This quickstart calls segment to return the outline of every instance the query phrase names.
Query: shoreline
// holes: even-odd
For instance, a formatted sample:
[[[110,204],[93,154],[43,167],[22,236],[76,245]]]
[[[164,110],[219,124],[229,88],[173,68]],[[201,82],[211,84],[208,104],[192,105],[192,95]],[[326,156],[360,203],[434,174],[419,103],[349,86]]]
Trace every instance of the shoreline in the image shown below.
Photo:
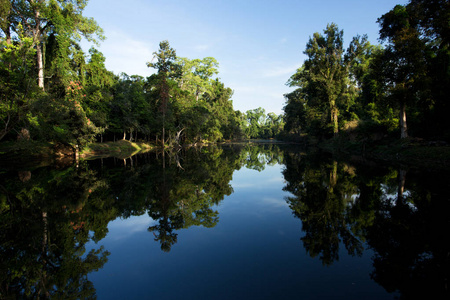
[[[329,140],[314,144],[295,143],[287,141],[271,140],[253,140],[227,141],[220,143],[205,143],[193,145],[183,145],[183,147],[199,147],[211,145],[261,144],[296,145],[307,147],[316,147],[331,154],[337,158],[360,161],[380,162],[419,168],[428,168],[450,170],[450,145],[410,138],[405,140],[389,141],[354,142],[345,139]],[[40,143],[30,141],[12,145],[0,145],[0,165],[39,163],[54,163],[76,161],[75,152],[68,146]],[[121,140],[115,142],[97,143],[89,144],[79,153],[78,158],[82,160],[90,160],[98,158],[114,157],[124,159],[138,154],[157,150],[162,148],[153,143],[137,142],[130,142],[126,140]]]

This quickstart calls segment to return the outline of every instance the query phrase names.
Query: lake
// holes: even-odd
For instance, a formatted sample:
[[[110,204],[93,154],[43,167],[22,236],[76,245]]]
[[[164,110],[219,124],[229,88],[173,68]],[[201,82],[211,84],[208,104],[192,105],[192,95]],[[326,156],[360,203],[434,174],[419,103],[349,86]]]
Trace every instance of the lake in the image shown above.
[[[380,164],[360,159],[336,160],[329,154],[282,144],[237,144],[183,150],[166,153],[151,152],[124,159],[110,158],[82,161],[76,164],[52,164],[45,166],[0,166],[0,298],[113,299],[448,299],[450,295],[448,288],[450,271],[450,177],[447,171],[417,169],[410,166]]]

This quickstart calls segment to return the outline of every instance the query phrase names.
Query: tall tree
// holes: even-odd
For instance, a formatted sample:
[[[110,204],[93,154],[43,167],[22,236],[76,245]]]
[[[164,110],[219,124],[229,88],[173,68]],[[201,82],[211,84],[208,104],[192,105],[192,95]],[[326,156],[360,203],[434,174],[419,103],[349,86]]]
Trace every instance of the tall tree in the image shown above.
[[[425,80],[429,85],[425,94],[426,98],[422,95],[420,110],[427,114],[418,127],[421,129],[426,129],[425,133],[429,136],[443,138],[450,140],[450,118],[448,118],[450,111],[450,103],[447,98],[450,93],[450,7],[450,1],[446,0],[411,0],[407,7],[409,13],[412,19],[418,22],[421,40],[427,44],[428,49],[428,53],[425,52],[428,69],[428,73]]]
[[[418,22],[407,6],[397,5],[390,11],[382,16],[378,21],[381,27],[380,32],[380,40],[388,42],[384,52],[384,63],[383,74],[392,96],[399,103],[400,115],[400,124],[401,138],[408,138],[407,115],[407,105],[413,105],[417,100],[417,95],[426,77],[426,60],[425,60],[427,49],[426,45],[421,38],[421,33],[418,26]]]
[[[304,64],[306,73],[312,83],[316,86],[320,98],[328,104],[332,129],[334,136],[338,134],[339,129],[338,122],[339,109],[337,103],[338,99],[342,94],[347,76],[347,71],[344,59],[343,36],[343,30],[339,31],[338,26],[332,22],[324,31],[324,35],[316,33],[310,39],[304,52],[308,57]]]
[[[169,85],[167,81],[170,76],[178,76],[179,72],[179,65],[175,64],[176,58],[176,51],[172,48],[171,48],[169,43],[167,40],[160,42],[158,52],[154,52],[152,61],[148,62],[146,66],[157,69],[158,73],[159,81],[160,109],[162,113],[163,120],[162,125],[162,144],[164,147],[165,139],[165,119],[168,108],[169,96]],[[157,62],[152,62],[155,58]]]
[[[101,39],[103,38],[101,29],[93,19],[83,16],[82,13],[87,4],[88,0],[15,0],[10,2],[10,8],[1,4],[2,10],[9,12],[5,14],[7,22],[2,22],[1,28],[7,38],[11,37],[11,33],[17,33],[17,25],[20,21],[28,35],[33,38],[33,43],[36,50],[36,64],[38,72],[37,80],[39,88],[44,89],[45,52],[44,54],[45,44],[49,36],[53,35],[57,37],[61,49],[66,49],[68,41],[79,41],[82,35],[90,41],[94,41],[95,34]]]
[[[330,127],[334,137],[338,136],[340,108],[344,108],[347,112],[352,104],[349,95],[350,89],[356,85],[357,74],[350,73],[354,66],[360,64],[361,57],[367,50],[368,46],[367,37],[354,37],[347,52],[343,46],[343,31],[338,29],[337,25],[332,23],[328,25],[323,34],[316,32],[307,44],[305,52],[307,58],[304,63],[290,79],[287,84],[292,87],[297,87],[297,90],[285,96],[288,102],[285,108],[286,121],[290,132],[301,132],[292,126],[308,126],[310,133],[319,134]]]

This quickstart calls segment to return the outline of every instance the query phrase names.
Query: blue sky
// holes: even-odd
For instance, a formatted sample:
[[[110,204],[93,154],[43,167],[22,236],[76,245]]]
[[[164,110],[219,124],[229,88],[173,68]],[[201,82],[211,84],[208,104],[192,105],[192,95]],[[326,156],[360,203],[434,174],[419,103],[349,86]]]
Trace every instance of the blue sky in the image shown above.
[[[148,76],[155,71],[146,67],[146,63],[152,59],[152,53],[158,50],[159,41],[168,40],[179,56],[191,59],[213,56],[219,63],[219,79],[234,90],[233,101],[234,108],[242,111],[262,107],[268,112],[281,113],[285,102],[283,95],[292,90],[284,84],[305,59],[303,52],[310,36],[315,32],[322,32],[328,23],[336,23],[344,32],[344,41],[347,45],[353,36],[367,34],[371,43],[377,44],[379,26],[376,22],[378,18],[398,4],[406,4],[408,0],[379,0],[375,1],[361,0],[276,0],[270,1],[259,0],[90,0],[84,12],[85,16],[94,18],[104,30],[107,39],[101,43],[100,50],[106,57],[106,67],[117,74],[124,72],[130,75]]]

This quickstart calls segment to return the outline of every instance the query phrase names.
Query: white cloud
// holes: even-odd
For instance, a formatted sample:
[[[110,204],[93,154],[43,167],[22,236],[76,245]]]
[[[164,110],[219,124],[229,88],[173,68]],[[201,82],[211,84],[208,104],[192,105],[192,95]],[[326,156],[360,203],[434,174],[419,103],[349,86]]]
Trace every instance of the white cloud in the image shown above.
[[[109,223],[108,227],[109,233],[108,235],[116,240],[120,240],[128,237],[135,233],[140,232],[145,232],[152,225],[156,224],[156,221],[151,218],[146,214],[139,216],[133,216],[129,218],[125,219],[117,219]]]
[[[150,61],[156,48],[153,44],[140,40],[134,39],[125,33],[118,31],[110,32],[109,31],[107,40],[103,42],[100,48],[106,58],[106,68],[117,74],[123,72],[129,75],[135,75],[148,76],[155,72],[154,70],[147,67],[146,63]]]
[[[266,205],[274,207],[283,207],[288,206],[288,205],[284,199],[274,198],[264,197],[263,199],[262,197],[262,202]]]
[[[257,187],[257,184],[247,183],[233,183],[232,185],[233,189],[238,189],[253,188]]]
[[[287,78],[294,74],[296,70],[301,66],[297,64],[298,65],[292,65],[284,67],[280,67],[278,66],[266,69],[262,74],[263,78],[281,77],[285,77]]]

